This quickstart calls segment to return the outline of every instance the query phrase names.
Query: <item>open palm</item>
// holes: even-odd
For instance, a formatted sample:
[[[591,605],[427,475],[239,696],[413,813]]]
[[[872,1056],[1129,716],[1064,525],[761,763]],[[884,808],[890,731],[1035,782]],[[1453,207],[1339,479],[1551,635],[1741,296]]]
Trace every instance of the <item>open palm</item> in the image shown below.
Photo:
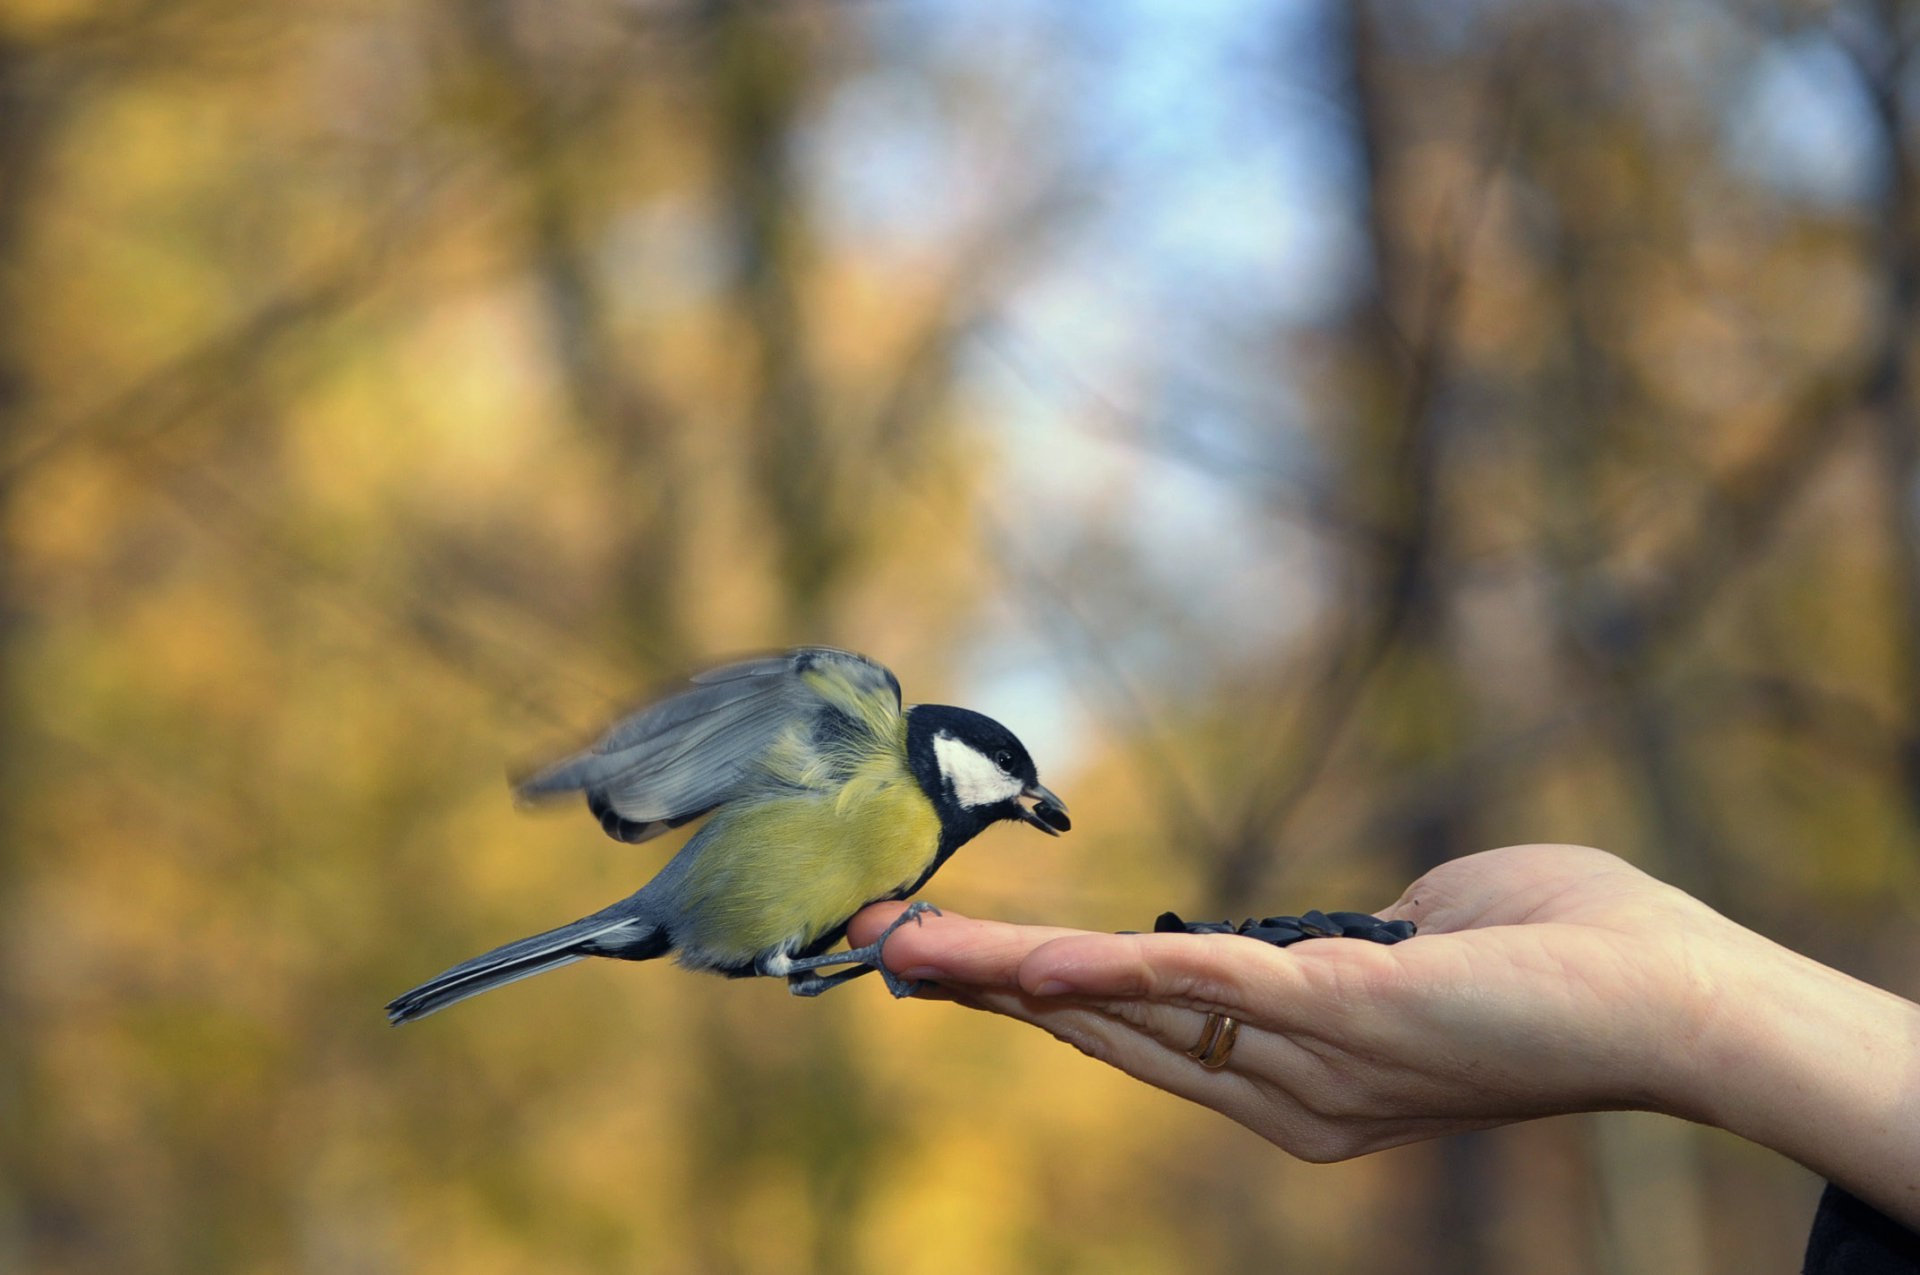
[[[1746,933],[1697,901],[1601,851],[1541,844],[1491,851],[1446,863],[1416,882],[1382,916],[1416,921],[1420,935],[1393,947],[1349,939],[1313,940],[1282,949],[1233,935],[1110,935],[973,920],[949,914],[897,932],[886,949],[888,964],[964,1004],[1026,1021],[1149,1083],[1221,1111],[1304,1159],[1335,1160],[1406,1142],[1563,1111],[1634,1107],[1674,1109],[1695,1060],[1690,1044],[1711,1022],[1719,997],[1717,971]],[[1186,1055],[1212,1012],[1238,1021],[1238,1039],[1226,1067],[1208,1071]],[[851,937],[863,943],[899,910],[888,904],[862,913]]]

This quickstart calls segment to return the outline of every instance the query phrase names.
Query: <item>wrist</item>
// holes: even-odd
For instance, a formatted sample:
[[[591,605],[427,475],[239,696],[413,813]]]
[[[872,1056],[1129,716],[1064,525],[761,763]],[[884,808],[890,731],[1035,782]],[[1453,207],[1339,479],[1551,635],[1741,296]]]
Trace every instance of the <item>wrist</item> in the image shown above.
[[[1912,1228],[1920,1229],[1920,1006],[1742,930],[1742,941],[1725,948],[1695,1051],[1668,1109],[1674,1114],[1724,1128],[1795,1159]]]

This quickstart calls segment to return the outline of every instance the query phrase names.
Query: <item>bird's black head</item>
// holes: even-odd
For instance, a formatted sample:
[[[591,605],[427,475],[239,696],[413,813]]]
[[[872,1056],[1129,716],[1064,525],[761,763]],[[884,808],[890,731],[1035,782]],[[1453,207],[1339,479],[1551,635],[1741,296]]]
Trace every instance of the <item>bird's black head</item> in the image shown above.
[[[1054,836],[1071,828],[1065,805],[1039,782],[1035,766],[1025,747],[1005,726],[982,714],[958,707],[922,704],[908,711],[908,752],[912,771],[941,814],[944,852],[949,853],[992,823],[1002,820],[1020,820]],[[1030,809],[1022,799],[1034,801]]]

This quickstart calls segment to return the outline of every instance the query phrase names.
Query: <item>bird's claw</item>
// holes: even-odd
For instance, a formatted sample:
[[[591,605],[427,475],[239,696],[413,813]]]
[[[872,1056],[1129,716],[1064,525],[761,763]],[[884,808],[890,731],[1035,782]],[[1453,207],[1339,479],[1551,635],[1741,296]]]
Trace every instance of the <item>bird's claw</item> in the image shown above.
[[[918,925],[925,914],[943,915],[936,905],[918,900],[904,910],[872,943],[873,956],[872,965],[881,975],[889,992],[896,998],[910,997],[919,988],[919,982],[901,977],[884,964],[884,947],[889,937],[909,920]]]

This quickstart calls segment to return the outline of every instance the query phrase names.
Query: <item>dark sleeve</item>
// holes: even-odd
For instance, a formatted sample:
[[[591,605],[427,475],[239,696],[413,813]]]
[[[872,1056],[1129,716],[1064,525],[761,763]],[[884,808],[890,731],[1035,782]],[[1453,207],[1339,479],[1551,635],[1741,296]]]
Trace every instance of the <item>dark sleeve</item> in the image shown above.
[[[1920,1270],[1920,1235],[1901,1226],[1831,1183],[1825,1190],[1816,1213],[1802,1271],[1804,1275],[1912,1275]]]

